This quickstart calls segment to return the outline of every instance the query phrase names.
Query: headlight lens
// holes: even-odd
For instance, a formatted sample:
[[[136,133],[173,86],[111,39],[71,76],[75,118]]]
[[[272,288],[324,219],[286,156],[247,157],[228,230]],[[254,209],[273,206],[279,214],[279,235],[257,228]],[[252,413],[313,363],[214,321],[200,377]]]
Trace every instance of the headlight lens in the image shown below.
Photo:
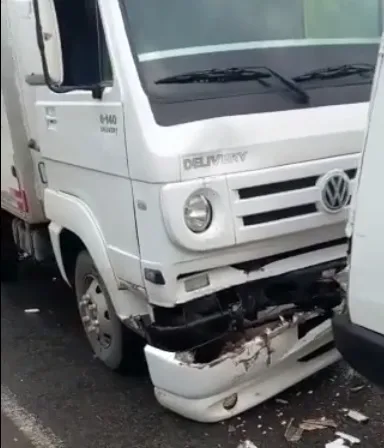
[[[195,233],[199,233],[203,232],[208,229],[212,221],[212,207],[210,203],[206,197],[202,194],[192,194],[187,200],[184,207],[184,219],[187,226],[191,231]]]

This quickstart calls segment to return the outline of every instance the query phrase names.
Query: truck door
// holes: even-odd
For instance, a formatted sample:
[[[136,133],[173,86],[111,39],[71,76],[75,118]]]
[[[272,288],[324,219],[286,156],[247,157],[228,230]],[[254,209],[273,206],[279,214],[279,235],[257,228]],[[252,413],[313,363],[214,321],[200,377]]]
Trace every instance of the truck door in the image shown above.
[[[112,45],[108,45],[104,29],[109,29],[109,41],[113,41],[113,32],[112,19],[108,19],[109,9],[109,2],[99,2],[106,11],[101,11],[96,0],[67,0],[52,2],[55,7],[54,19],[58,24],[62,54],[63,79],[56,92],[44,87],[39,88],[36,95],[36,116],[38,131],[38,138],[44,163],[48,185],[47,189],[73,196],[86,205],[101,230],[106,243],[112,265],[116,268],[115,273],[119,275],[118,269],[125,270],[124,263],[131,255],[138,257],[138,245],[135,232],[135,220],[133,210],[133,204],[126,153],[121,86],[111,61],[118,59],[119,55],[111,56]],[[140,267],[137,262],[137,275],[141,278]],[[52,218],[46,204],[46,211],[48,218]]]
[[[383,39],[379,57],[376,78],[373,88],[369,124],[355,205],[355,215],[353,221],[353,232],[349,295],[349,302],[351,319],[353,323],[379,333],[383,333],[384,325],[383,319],[384,307],[383,279],[384,273],[384,181],[383,177],[384,157],[384,133],[383,129],[384,119],[384,39]]]
[[[63,67],[62,93],[55,93],[46,88],[39,90],[37,94],[36,109],[41,150],[46,163],[46,169],[50,187],[66,191],[73,191],[76,177],[84,175],[84,170],[127,177],[127,165],[125,153],[125,142],[123,128],[123,112],[119,86],[114,78],[101,20],[95,0],[70,0],[63,2],[55,2],[57,19],[61,42]],[[97,98],[90,87],[102,84],[104,87],[101,98]],[[58,172],[62,167],[65,172]]]

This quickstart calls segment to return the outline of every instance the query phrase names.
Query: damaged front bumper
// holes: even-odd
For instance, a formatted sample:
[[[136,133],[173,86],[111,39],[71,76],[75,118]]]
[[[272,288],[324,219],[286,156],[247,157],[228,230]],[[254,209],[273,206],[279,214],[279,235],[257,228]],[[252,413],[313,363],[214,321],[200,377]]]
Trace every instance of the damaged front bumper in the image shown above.
[[[340,359],[340,355],[334,347],[330,319],[318,321],[318,315],[313,312],[296,313],[289,321],[281,320],[273,325],[249,329],[242,338],[226,345],[219,356],[209,363],[196,363],[192,353],[186,352],[180,353],[165,351],[147,344],[145,351],[151,377],[157,399],[165,407],[190,419],[202,422],[217,422],[231,417],[259,404],[316,372],[326,367]]]

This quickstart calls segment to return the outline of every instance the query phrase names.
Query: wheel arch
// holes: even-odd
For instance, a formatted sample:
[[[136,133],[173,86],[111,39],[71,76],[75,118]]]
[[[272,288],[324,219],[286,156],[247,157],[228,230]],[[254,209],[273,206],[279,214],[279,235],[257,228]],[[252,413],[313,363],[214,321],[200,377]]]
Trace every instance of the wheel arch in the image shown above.
[[[69,285],[73,286],[75,262],[80,251],[84,249],[88,251],[108,291],[117,314],[121,320],[128,321],[135,316],[140,316],[148,314],[148,305],[145,292],[126,290],[119,288],[120,283],[114,272],[112,264],[108,256],[107,245],[97,221],[89,207],[81,199],[68,194],[47,189],[45,193],[45,202],[46,214],[50,221],[49,230],[51,241],[57,264],[64,279]]]
[[[65,272],[65,276],[66,280],[73,289],[75,285],[75,271],[76,263],[78,256],[83,250],[87,250],[89,252],[82,239],[78,237],[75,233],[65,228],[60,230],[59,238],[60,256],[61,256],[63,267]]]
[[[106,243],[103,237],[102,232],[96,220],[88,206],[81,200],[74,196],[60,192],[53,191],[47,189],[45,192],[45,200],[46,214],[50,221],[49,228],[50,237],[58,266],[65,281],[72,286],[75,262],[80,251],[86,249],[94,261],[95,265],[111,293],[118,288],[118,282],[113,271],[113,268],[108,256]]]

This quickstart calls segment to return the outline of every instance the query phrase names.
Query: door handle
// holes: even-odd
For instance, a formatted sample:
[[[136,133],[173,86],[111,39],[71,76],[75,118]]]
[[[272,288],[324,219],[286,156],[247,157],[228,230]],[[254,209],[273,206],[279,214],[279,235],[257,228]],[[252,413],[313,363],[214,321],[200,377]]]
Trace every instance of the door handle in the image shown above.
[[[45,117],[48,129],[55,129],[58,121],[56,116],[48,115],[45,116]]]
[[[58,121],[57,119],[56,108],[53,106],[48,106],[46,107],[45,108],[45,118],[47,125],[48,129],[54,129],[56,126]]]
[[[45,166],[44,162],[39,162],[37,168],[38,166],[38,170],[41,182],[43,183],[41,184],[47,185],[48,183],[48,181],[46,173]]]

